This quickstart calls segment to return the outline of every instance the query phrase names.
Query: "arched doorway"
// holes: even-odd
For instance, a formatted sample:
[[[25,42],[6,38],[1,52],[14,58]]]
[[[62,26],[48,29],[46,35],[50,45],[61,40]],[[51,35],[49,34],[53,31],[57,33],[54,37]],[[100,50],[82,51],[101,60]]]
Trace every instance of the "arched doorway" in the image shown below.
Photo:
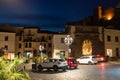
[[[82,46],[82,55],[92,55],[92,44],[90,40],[84,40]]]

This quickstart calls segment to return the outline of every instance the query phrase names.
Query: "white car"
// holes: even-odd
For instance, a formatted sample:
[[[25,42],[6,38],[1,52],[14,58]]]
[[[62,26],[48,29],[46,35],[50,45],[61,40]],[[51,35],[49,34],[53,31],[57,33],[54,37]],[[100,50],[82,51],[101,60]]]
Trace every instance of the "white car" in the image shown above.
[[[68,67],[67,61],[65,59],[59,58],[60,59],[56,58],[51,58],[49,59],[48,59],[38,64],[37,63],[37,68],[40,72],[41,71],[44,69],[54,69],[54,71],[58,71],[58,69],[63,69],[64,72]]]
[[[79,58],[76,60],[80,63],[78,64],[94,64],[98,63],[98,61],[95,56],[83,56]]]

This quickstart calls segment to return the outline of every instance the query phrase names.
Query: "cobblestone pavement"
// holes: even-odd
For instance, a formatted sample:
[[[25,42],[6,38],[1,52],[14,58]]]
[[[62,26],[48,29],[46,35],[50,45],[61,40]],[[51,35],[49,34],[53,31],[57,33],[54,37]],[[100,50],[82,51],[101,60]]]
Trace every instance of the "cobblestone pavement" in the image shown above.
[[[109,63],[118,64],[120,64],[120,59],[117,60],[119,61],[109,61]]]
[[[32,64],[35,62],[31,62],[29,63],[25,63],[21,66],[24,68],[26,69],[24,70],[31,70],[32,68]],[[117,61],[109,61],[106,63],[118,64],[120,64],[120,59]]]
[[[31,68],[32,63],[28,63],[24,64],[25,68],[25,70],[29,73],[32,80],[120,80],[119,73],[120,75],[120,68],[119,70],[120,64],[119,66],[120,62],[120,61],[111,61],[104,63],[101,65],[102,64],[92,65],[79,65],[79,68],[74,70],[68,70],[65,72],[60,71],[58,72],[44,70],[43,72],[33,72],[31,71],[32,67]]]

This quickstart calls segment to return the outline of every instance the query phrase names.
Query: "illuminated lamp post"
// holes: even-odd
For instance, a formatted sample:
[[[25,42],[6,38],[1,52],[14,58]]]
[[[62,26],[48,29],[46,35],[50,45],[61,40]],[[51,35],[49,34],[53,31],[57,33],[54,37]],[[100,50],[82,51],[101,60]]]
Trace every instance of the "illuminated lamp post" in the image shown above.
[[[70,45],[72,44],[73,40],[73,38],[69,35],[68,35],[64,38],[64,42],[68,47],[68,57],[71,57],[71,50]]]
[[[44,50],[44,46],[42,45],[39,46],[40,54],[40,62],[42,59],[41,60],[43,53],[42,51]]]

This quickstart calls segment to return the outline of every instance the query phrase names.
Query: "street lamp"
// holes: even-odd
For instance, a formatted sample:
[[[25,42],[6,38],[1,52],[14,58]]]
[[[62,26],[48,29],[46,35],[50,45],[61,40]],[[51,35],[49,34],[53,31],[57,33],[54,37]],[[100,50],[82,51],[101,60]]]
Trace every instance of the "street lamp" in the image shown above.
[[[42,51],[44,50],[44,46],[42,45],[39,46],[40,54],[40,61],[43,59],[41,59],[43,54]]]
[[[68,55],[70,58],[71,54],[71,50],[70,45],[72,44],[73,40],[73,38],[69,35],[68,35],[64,38],[64,42],[68,47]]]

